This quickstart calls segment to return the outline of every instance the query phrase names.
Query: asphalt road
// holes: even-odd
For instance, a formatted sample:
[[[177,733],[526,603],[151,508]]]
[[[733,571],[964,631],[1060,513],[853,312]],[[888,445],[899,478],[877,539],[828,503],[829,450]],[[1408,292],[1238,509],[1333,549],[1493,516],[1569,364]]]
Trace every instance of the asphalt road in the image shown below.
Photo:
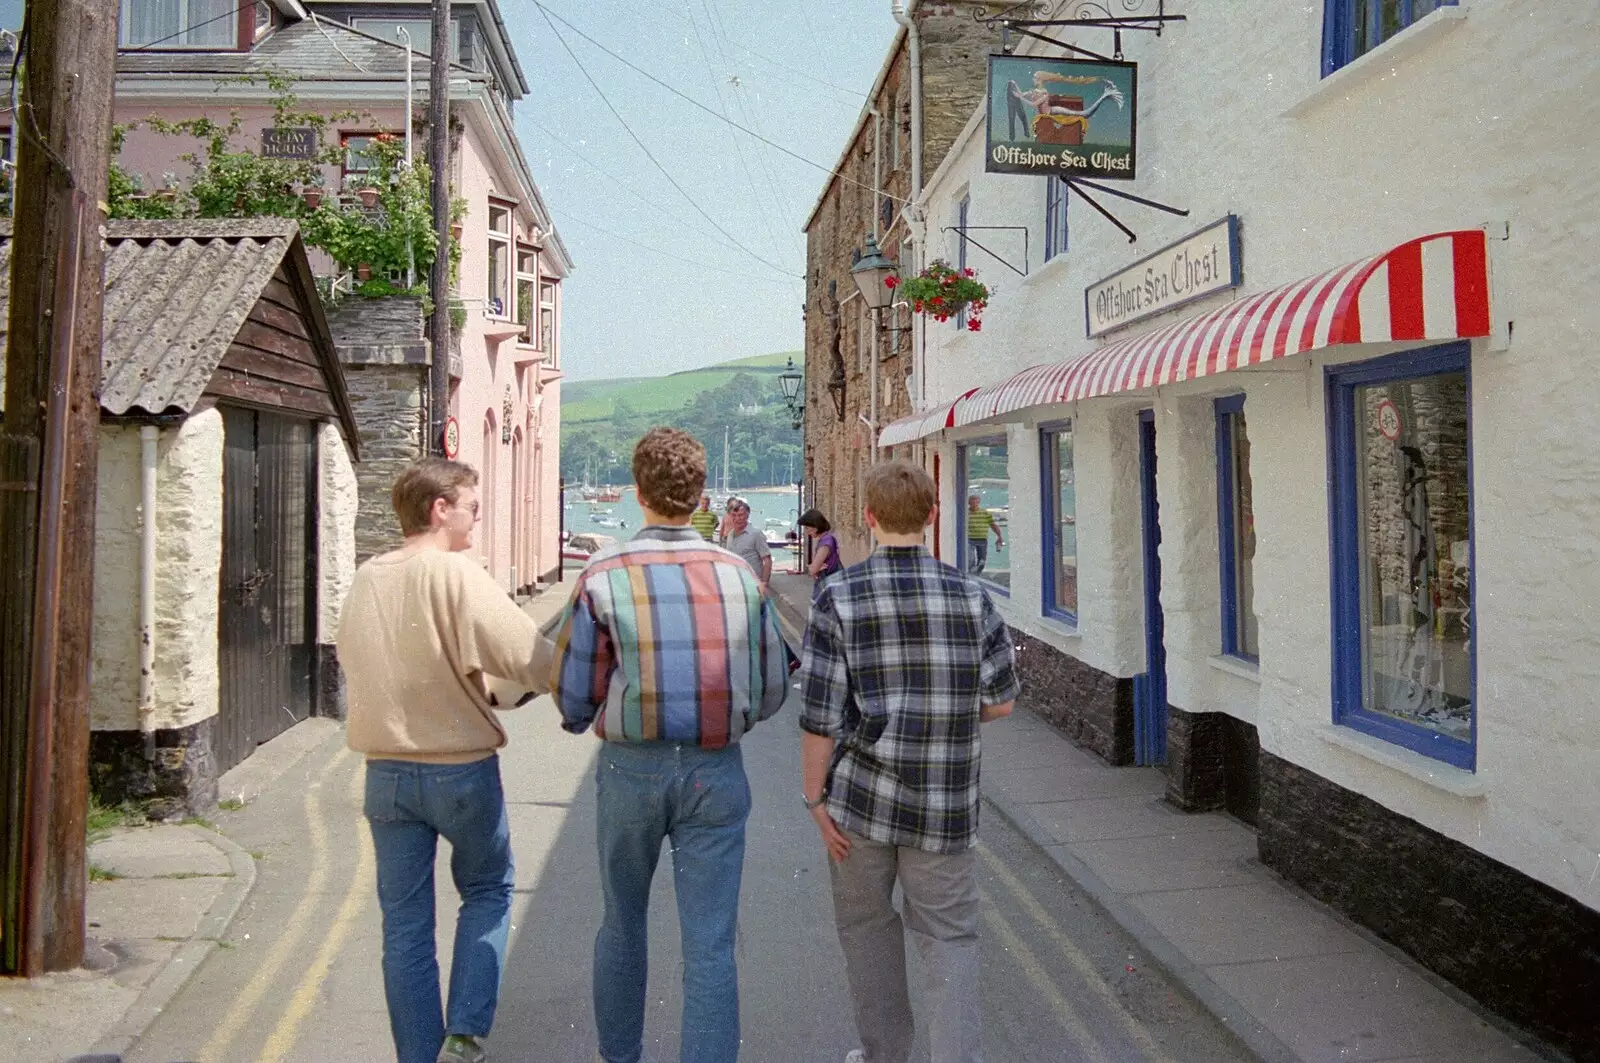
[[[392,1060],[380,975],[380,938],[370,845],[360,813],[361,761],[342,747],[342,733],[311,751],[246,808],[222,814],[221,829],[260,858],[257,886],[228,935],[132,1053],[130,1063]],[[988,1063],[1220,1063],[1251,1058],[1223,1027],[1154,968],[1146,955],[1040,852],[986,807],[981,846],[983,981]],[[593,737],[562,734],[547,699],[509,716],[511,743],[502,760],[517,862],[512,938],[491,1055],[496,1062],[591,1063],[595,1058],[589,982],[591,946],[601,910],[594,852]],[[831,916],[824,851],[797,797],[799,740],[792,706],[746,739],[746,761],[756,800],[749,827],[739,946],[745,1059],[753,1063],[836,1063],[856,1044]],[[646,1058],[656,1063],[676,1060],[679,962],[670,860],[664,859],[655,886]],[[441,966],[446,972],[455,898],[443,857],[439,869]]]

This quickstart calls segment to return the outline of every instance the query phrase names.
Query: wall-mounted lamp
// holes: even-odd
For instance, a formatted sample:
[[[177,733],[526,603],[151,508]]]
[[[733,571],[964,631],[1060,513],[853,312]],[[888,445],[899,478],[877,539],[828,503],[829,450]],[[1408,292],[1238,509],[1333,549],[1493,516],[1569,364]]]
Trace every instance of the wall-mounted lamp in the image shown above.
[[[883,333],[894,333],[909,331],[909,327],[888,327],[883,324],[882,311],[892,308],[894,300],[894,288],[889,281],[898,275],[898,265],[882,254],[873,235],[867,234],[865,247],[850,272],[866,307],[874,313],[879,331]]]

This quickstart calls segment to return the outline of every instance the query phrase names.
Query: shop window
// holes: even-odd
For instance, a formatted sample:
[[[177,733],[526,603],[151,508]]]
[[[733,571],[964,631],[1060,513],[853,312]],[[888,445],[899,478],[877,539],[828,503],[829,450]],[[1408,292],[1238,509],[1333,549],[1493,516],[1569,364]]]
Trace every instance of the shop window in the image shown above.
[[[1475,767],[1475,689],[1469,351],[1464,343],[1328,370],[1333,564],[1335,721],[1463,768]]]
[[[1456,5],[1456,0],[1325,0],[1324,24],[1323,77],[1328,75],[1370,51],[1439,8]]]
[[[1221,587],[1222,654],[1254,662],[1259,660],[1258,626],[1253,608],[1254,595],[1253,564],[1255,547],[1248,437],[1243,395],[1216,399],[1217,472]]]
[[[537,289],[537,250],[530,246],[519,244],[516,250],[516,298],[515,321],[524,328],[518,341],[531,345],[535,339],[533,330],[535,318],[535,296]]]
[[[509,207],[491,202],[488,207],[488,227],[486,312],[493,318],[509,317],[511,290],[511,211]]]
[[[197,49],[234,49],[239,46],[240,10],[237,0],[121,0],[119,16],[119,48]]]
[[[1045,225],[1045,261],[1049,261],[1057,255],[1065,253],[1068,249],[1069,236],[1068,227],[1068,187],[1064,180],[1049,179],[1045,182],[1046,194]]]
[[[1078,612],[1077,591],[1075,484],[1072,429],[1070,421],[1041,426],[1042,511],[1043,573],[1043,611],[1045,615],[1075,624]]]
[[[1008,550],[1009,514],[1009,465],[1007,440],[1002,436],[963,444],[958,449],[957,481],[959,498],[963,499],[958,518],[959,567],[1004,593],[1009,593],[1011,575]]]

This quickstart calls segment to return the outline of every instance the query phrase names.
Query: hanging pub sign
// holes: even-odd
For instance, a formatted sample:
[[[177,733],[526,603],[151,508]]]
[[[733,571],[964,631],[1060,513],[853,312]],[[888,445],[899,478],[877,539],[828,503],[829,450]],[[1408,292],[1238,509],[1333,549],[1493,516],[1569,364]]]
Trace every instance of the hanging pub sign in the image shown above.
[[[1238,216],[1230,214],[1085,288],[1087,335],[1091,338],[1214,293],[1241,285],[1242,269]]]
[[[311,160],[315,158],[320,147],[317,130],[307,127],[274,127],[262,129],[261,157],[269,159],[294,160]]]
[[[1074,178],[1132,180],[1136,174],[1136,63],[1009,55],[989,56],[986,172]]]

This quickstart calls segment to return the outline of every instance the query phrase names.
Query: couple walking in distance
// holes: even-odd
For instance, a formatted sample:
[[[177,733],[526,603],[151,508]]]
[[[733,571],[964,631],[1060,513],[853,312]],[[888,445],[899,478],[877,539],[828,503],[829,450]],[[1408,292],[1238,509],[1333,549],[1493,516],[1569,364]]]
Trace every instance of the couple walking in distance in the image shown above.
[[[406,469],[393,489],[406,544],[361,566],[340,622],[339,649],[350,691],[350,747],[367,756],[366,812],[377,854],[385,990],[399,1063],[459,1063],[486,1059],[483,1042],[493,1022],[509,927],[511,854],[497,752],[507,738],[495,716],[497,696],[550,691],[570,732],[594,731],[603,741],[596,765],[597,838],[605,914],[594,947],[594,1010],[602,1063],[640,1063],[643,1052],[649,893],[664,839],[670,839],[684,955],[681,1063],[734,1063],[741,1048],[735,938],[750,794],[738,740],[779,709],[787,692],[786,655],[771,602],[744,560],[706,542],[688,521],[705,483],[705,450],[684,432],[657,428],[635,447],[633,471],[647,525],[631,540],[590,560],[555,626],[542,632],[465,552],[477,517],[476,474],[460,463],[428,458]],[[913,1033],[904,962],[903,924],[927,966],[933,1063],[975,1063],[981,1056],[974,870],[979,723],[1008,713],[1018,689],[1011,644],[990,600],[969,578],[929,557],[920,542],[934,511],[933,483],[914,466],[890,462],[868,476],[865,516],[882,544],[872,558],[830,578],[813,607],[802,668],[803,795],[829,853],[837,924],[863,1047],[849,1053],[851,1063],[906,1063]],[[442,1006],[434,937],[434,857],[440,835],[452,844],[451,871],[461,898],[447,1004]],[[896,880],[904,891],[904,919],[890,903]]]

